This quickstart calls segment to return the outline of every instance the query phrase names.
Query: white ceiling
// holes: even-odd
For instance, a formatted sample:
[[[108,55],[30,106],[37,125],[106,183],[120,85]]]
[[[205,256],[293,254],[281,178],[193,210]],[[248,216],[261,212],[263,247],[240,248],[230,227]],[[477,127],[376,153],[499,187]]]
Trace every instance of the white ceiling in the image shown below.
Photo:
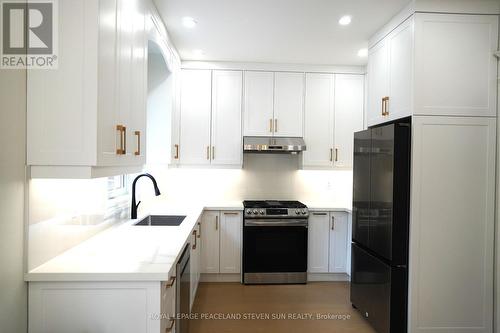
[[[363,65],[368,60],[357,56],[357,50],[367,47],[368,38],[404,7],[410,0],[154,0],[166,24],[170,35],[183,60],[258,62],[340,65]],[[181,23],[184,16],[193,17],[198,23],[194,29],[185,28]],[[342,15],[352,15],[352,23],[347,26],[339,26],[338,21]],[[203,50],[203,55],[195,54],[193,50]]]

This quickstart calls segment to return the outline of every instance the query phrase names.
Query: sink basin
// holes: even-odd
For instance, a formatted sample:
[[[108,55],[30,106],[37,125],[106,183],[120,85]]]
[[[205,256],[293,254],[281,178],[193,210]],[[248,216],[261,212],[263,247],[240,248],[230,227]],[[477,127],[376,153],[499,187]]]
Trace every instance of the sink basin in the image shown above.
[[[136,226],[179,226],[183,222],[186,217],[187,216],[173,215],[150,215],[138,222],[139,223],[133,224]]]

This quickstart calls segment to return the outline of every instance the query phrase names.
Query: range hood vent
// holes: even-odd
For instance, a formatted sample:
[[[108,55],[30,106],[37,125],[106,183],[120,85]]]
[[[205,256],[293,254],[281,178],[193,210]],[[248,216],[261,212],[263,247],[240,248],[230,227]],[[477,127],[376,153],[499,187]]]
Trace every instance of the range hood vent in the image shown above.
[[[293,137],[243,137],[243,149],[244,153],[287,153],[296,154],[306,150],[306,146],[303,138]]]

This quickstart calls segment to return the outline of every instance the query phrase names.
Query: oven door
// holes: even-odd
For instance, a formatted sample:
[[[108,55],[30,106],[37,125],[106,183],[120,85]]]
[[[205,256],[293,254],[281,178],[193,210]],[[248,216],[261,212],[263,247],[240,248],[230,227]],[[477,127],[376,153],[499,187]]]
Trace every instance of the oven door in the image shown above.
[[[266,283],[303,283],[307,282],[307,256],[308,238],[307,219],[245,219],[243,235],[243,282],[247,284]]]

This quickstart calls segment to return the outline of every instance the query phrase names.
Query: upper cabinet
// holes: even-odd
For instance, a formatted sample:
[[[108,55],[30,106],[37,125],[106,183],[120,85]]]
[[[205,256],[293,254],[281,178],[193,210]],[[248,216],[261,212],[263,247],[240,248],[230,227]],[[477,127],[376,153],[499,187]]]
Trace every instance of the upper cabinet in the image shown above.
[[[368,125],[372,125],[411,115],[411,93],[413,58],[413,19],[411,18],[403,23],[377,44],[369,50],[368,74],[368,108],[367,113]]]
[[[274,132],[273,108],[274,90],[274,72],[245,71],[244,92],[244,136],[272,136]]]
[[[303,137],[304,75],[305,74],[293,72],[277,72],[245,71],[244,92],[244,136],[268,136],[291,137]]]
[[[308,149],[303,154],[303,166],[307,168],[352,168],[353,142],[353,133],[363,129],[364,76],[355,74],[338,74],[306,73],[305,109],[305,133],[304,138]]]
[[[467,116],[496,116],[497,72],[497,61],[494,55],[498,47],[498,15],[472,15],[416,13],[397,26],[386,36],[374,42],[369,51],[368,70],[368,97],[367,120],[369,126],[412,115]]]
[[[189,166],[217,165],[222,166],[241,166],[242,162],[241,107],[242,97],[242,71],[203,70],[182,69],[180,127],[179,160],[180,165]]]
[[[279,72],[275,72],[274,89],[274,136],[283,137],[303,137],[303,132],[304,86],[304,73]]]
[[[144,2],[137,0],[82,0],[59,2],[59,68],[55,70],[28,70],[27,85],[27,162],[31,167],[31,177],[88,178],[140,170],[145,158],[146,91],[147,67],[146,8]]]

